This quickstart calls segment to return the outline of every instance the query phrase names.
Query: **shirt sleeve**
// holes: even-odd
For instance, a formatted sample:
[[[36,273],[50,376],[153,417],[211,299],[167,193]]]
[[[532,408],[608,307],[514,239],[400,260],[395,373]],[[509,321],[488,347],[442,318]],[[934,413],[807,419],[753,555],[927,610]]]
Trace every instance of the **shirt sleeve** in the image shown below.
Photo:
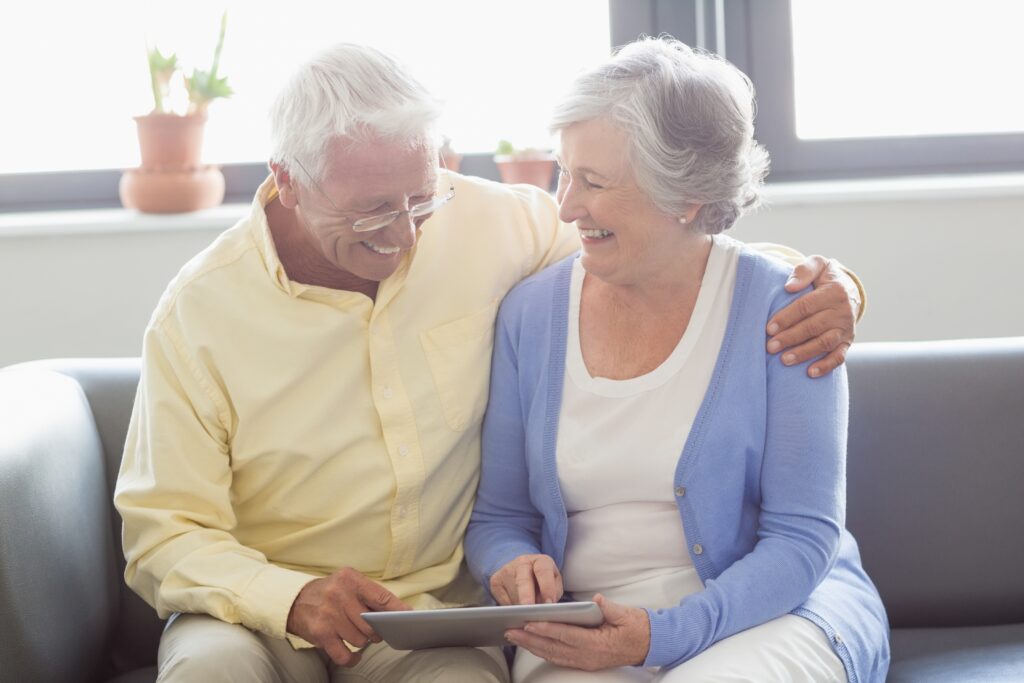
[[[515,346],[506,322],[510,302],[507,298],[499,314],[495,337],[488,406],[483,425],[481,479],[465,542],[466,557],[471,573],[490,594],[490,577],[511,560],[523,554],[536,554],[542,552],[540,539],[543,517],[531,502],[528,464],[526,458],[526,436],[521,403]]]
[[[185,351],[180,337],[166,320],[152,322],[144,338],[142,372],[113,501],[123,519],[123,544],[127,563],[125,581],[164,618],[175,612],[203,613],[279,638],[285,637],[287,618],[293,601],[304,585],[317,577],[272,565],[263,554],[240,544],[231,533],[236,521],[231,500],[232,473],[229,443],[230,412],[227,399],[210,376]]]
[[[766,242],[764,243],[749,243],[749,247],[776,258],[794,267],[799,264],[806,258],[804,254],[788,246]],[[860,300],[860,305],[857,314],[857,323],[863,318],[867,305],[866,291],[862,282],[858,275],[853,271],[840,264],[841,268],[850,278],[857,288]]]
[[[766,430],[760,484],[761,495],[757,541],[752,550],[705,584],[704,590],[683,599],[677,607],[648,611],[651,629],[651,644],[645,666],[675,666],[695,656],[723,638],[783,615],[802,605],[835,564],[845,519],[845,460],[848,399],[845,367],[841,367],[823,379],[809,379],[805,373],[785,367],[777,357],[767,356]]]
[[[558,207],[551,195],[537,187],[526,185],[509,185],[509,189],[518,197],[523,214],[524,222],[528,229],[534,244],[532,262],[521,277],[525,277],[540,271],[574,253],[580,249],[580,240],[577,230],[573,225],[562,222],[558,217]]]

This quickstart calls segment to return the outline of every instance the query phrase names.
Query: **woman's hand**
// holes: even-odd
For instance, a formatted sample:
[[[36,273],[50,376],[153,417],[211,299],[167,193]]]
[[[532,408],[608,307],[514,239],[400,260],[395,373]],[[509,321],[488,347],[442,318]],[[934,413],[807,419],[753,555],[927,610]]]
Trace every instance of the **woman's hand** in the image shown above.
[[[788,292],[797,292],[813,284],[814,290],[805,294],[779,312],[768,322],[767,331],[771,336],[766,347],[769,353],[783,352],[782,360],[785,365],[794,365],[818,356],[824,356],[808,367],[808,376],[819,377],[829,373],[844,362],[847,350],[854,340],[856,323],[863,304],[858,286],[837,261],[820,256],[811,256],[795,268],[785,286]]]
[[[622,666],[641,665],[646,660],[650,646],[650,625],[647,612],[641,608],[627,607],[613,602],[598,594],[593,599],[601,608],[606,622],[595,629],[559,623],[538,622],[527,624],[524,629],[515,629],[507,632],[506,637],[510,642],[555,665],[593,671]]]
[[[550,603],[558,602],[563,594],[562,577],[552,558],[542,554],[530,554],[519,556],[508,563],[492,575],[490,582],[491,593],[499,605]]]

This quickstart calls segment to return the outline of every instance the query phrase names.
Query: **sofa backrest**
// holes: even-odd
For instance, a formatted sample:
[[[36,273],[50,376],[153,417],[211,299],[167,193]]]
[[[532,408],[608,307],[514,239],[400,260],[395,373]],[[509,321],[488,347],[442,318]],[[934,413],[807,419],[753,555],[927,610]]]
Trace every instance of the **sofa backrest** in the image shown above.
[[[974,625],[1024,622],[1024,337],[1004,339],[857,344],[849,356],[850,406],[847,525],[859,542],[865,567],[879,589],[893,627]]]

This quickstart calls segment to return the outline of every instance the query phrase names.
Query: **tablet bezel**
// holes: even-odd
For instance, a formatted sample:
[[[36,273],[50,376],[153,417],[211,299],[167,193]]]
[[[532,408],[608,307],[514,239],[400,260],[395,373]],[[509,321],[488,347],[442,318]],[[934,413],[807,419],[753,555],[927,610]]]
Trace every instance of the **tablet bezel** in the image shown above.
[[[504,634],[509,629],[521,628],[528,622],[555,622],[595,628],[604,622],[603,613],[595,602],[570,602],[534,605],[497,606],[382,612],[366,612],[361,615],[391,647],[398,650],[408,650],[446,647],[507,645]]]

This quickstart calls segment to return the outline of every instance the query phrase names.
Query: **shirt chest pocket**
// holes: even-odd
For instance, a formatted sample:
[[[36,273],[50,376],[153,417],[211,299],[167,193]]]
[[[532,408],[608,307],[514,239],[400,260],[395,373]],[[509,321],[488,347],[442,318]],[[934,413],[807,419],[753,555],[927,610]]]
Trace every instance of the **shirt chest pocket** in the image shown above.
[[[421,333],[420,340],[435,384],[446,423],[454,431],[464,431],[482,417],[487,400],[496,311],[499,303],[496,299],[482,309],[470,315]]]

